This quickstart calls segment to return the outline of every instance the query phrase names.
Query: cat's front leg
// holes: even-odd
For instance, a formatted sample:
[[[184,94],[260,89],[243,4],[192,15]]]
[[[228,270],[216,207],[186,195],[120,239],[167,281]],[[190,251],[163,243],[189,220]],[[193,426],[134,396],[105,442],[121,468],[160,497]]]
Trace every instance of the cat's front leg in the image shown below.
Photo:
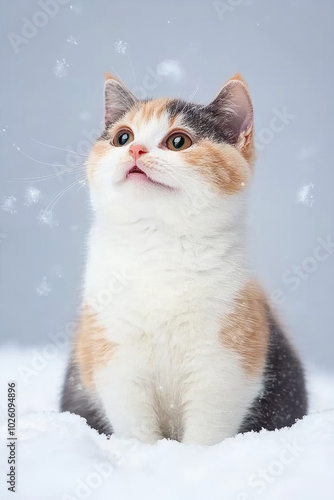
[[[225,438],[233,436],[237,433],[251,403],[260,390],[261,384],[260,380],[249,381],[240,369],[237,364],[233,368],[233,362],[228,374],[225,369],[212,371],[209,369],[201,374],[201,382],[188,389],[183,421],[183,434],[182,443],[197,443],[211,445],[219,443]]]
[[[116,437],[135,438],[147,444],[155,444],[162,436],[154,403],[154,399],[150,385],[146,380],[146,377],[140,379],[136,376],[128,378],[119,364],[116,362],[102,370],[96,375],[96,379],[100,398],[102,402],[107,417],[111,424]]]
[[[242,418],[233,413],[228,407],[224,408],[223,405],[212,405],[212,401],[209,401],[201,397],[201,401],[197,400],[196,404],[192,404],[188,409],[187,414],[184,419],[183,430],[183,434],[182,443],[196,443],[210,445],[216,444],[228,437],[235,435],[241,422]]]

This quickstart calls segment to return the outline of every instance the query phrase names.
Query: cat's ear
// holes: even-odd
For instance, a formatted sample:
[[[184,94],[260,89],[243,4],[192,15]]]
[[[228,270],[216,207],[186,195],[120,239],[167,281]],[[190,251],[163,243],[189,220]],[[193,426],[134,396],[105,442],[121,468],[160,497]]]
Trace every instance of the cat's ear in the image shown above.
[[[227,138],[228,142],[242,150],[252,139],[253,126],[254,122],[253,107],[248,88],[241,75],[238,73],[226,82],[216,97],[208,106],[208,107],[214,114],[222,129],[222,134]]]
[[[137,98],[128,90],[122,82],[107,72],[105,75],[105,84],[104,88],[105,102],[105,126],[107,127],[113,123],[114,123],[123,115],[137,102]]]

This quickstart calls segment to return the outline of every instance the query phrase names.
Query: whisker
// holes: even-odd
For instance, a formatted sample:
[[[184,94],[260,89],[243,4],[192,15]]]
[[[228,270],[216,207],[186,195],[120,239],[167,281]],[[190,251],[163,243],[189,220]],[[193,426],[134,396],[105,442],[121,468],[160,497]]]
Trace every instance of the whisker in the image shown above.
[[[51,174],[47,176],[39,177],[24,178],[12,179],[7,179],[7,182],[19,183],[23,182],[42,182],[42,181],[54,178],[59,177],[59,174],[55,173],[56,174]],[[77,168],[70,171],[62,172],[61,175],[69,175],[77,173],[80,173],[80,171],[85,171],[85,167],[84,165],[81,169]]]
[[[180,183],[183,188],[186,195],[191,202],[193,198],[193,193],[189,191],[187,187],[184,183],[187,179],[191,180],[191,182],[196,184],[201,187],[202,187],[202,183],[197,179],[191,178],[186,172],[183,166],[179,164],[177,167],[180,174],[181,172],[182,178],[176,177],[174,173],[169,169],[169,165],[168,164],[165,160],[161,159],[159,159],[159,163],[163,166],[165,172],[169,175],[175,180],[179,183]]]
[[[44,143],[33,138],[30,139],[33,140],[33,141],[44,146],[63,151],[70,153],[72,153],[88,158],[89,156],[89,154],[85,154],[63,148],[56,146],[51,145],[46,143]]]
[[[189,98],[189,100],[192,100],[197,93],[199,89],[199,85],[200,79],[199,77],[198,82],[194,90],[191,94]]]
[[[190,199],[189,193],[187,188],[181,180],[174,175],[174,173],[169,170],[169,166],[167,162],[161,159],[159,159],[159,163],[163,166],[163,171],[165,172],[169,175],[175,180],[181,184],[184,189],[185,192],[189,199]],[[156,165],[156,164],[154,161],[150,162]],[[182,169],[179,165],[179,169],[182,170]]]
[[[41,219],[46,215],[52,211],[55,205],[64,194],[75,185],[81,183],[79,182],[84,180],[84,178],[81,179],[77,180],[72,183],[64,188],[60,193],[57,194],[49,204],[42,214]]]
[[[76,192],[78,193],[79,191],[82,187],[86,187],[86,183],[87,185],[86,181],[82,181],[81,180],[80,185]]]
[[[48,166],[69,167],[66,164],[50,163],[35,159],[21,150],[20,149],[20,153],[25,157],[35,162],[35,163],[42,164]],[[82,165],[82,163],[78,163],[73,166]]]

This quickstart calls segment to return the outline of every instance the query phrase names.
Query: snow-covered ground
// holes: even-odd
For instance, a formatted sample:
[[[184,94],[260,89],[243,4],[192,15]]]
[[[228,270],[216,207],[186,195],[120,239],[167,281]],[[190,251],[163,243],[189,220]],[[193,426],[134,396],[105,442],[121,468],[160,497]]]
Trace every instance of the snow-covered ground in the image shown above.
[[[279,500],[334,500],[334,375],[320,374],[312,369],[308,371],[311,405],[310,414],[291,428],[273,432],[249,433],[231,438],[215,446],[184,445],[173,441],[163,440],[153,446],[114,437],[108,440],[88,427],[83,419],[73,415],[57,413],[58,400],[67,356],[61,348],[50,345],[43,349],[29,349],[3,348],[0,352],[0,409],[1,431],[0,466],[0,498],[28,499],[32,498],[118,500],[142,499],[149,500],[248,500],[252,499]],[[6,414],[7,382],[16,381],[18,417],[17,465],[17,494],[7,492],[6,480],[8,447],[4,446],[7,436]]]

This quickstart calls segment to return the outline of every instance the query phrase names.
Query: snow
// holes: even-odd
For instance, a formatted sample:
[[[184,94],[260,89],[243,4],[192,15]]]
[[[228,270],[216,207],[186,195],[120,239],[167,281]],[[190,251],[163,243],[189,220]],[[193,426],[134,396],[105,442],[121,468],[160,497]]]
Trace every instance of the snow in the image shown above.
[[[25,198],[26,202],[25,201],[26,206],[30,206],[38,203],[40,199],[41,191],[37,188],[34,186],[30,186],[26,188],[25,194]]]
[[[311,207],[313,207],[312,206],[314,202],[314,197],[313,193],[314,185],[313,183],[310,183],[303,186],[298,190],[297,195],[297,202],[306,206]]]
[[[58,78],[63,78],[67,76],[68,77],[70,64],[67,62],[65,58],[63,58],[61,59],[56,61],[55,66],[54,64],[53,70],[55,74]]]
[[[60,264],[57,264],[53,266],[50,272],[58,278],[62,278],[62,268]]]
[[[79,45],[79,44],[76,38],[72,35],[70,35],[67,39],[66,41],[72,45],[77,45],[75,46]]]
[[[42,210],[39,215],[38,218],[39,223],[49,226],[51,228],[58,226],[58,222],[54,219],[53,212],[50,210]]]
[[[92,117],[91,113],[89,111],[85,110],[80,113],[79,118],[83,121],[89,121]]]
[[[127,47],[127,43],[121,40],[117,41],[116,41],[114,45],[115,51],[120,54],[125,54],[126,52]]]
[[[2,210],[11,214],[17,213],[15,206],[17,200],[16,197],[11,195],[12,196],[10,196],[4,198],[1,206]]]
[[[41,281],[36,288],[36,292],[40,295],[42,296],[46,296],[50,294],[51,288],[48,282],[47,276],[43,276],[42,280]]]
[[[313,144],[309,145],[309,143],[307,146],[303,146],[298,152],[296,156],[297,161],[305,161],[309,159],[314,157],[316,155],[318,148]]]
[[[200,500],[249,500],[253,499],[280,500],[284,498],[311,500],[333,500],[334,480],[332,471],[334,463],[334,374],[320,374],[313,370],[308,370],[312,413],[291,427],[272,432],[250,433],[227,439],[217,446],[186,445],[164,439],[155,445],[146,445],[131,439],[121,439],[114,436],[109,440],[88,427],[84,420],[74,415],[58,413],[58,402],[67,356],[68,341],[60,342],[33,349],[5,347],[0,350],[1,394],[0,403],[1,439],[6,438],[6,402],[7,381],[16,380],[17,387],[18,427],[18,492],[15,497],[20,500],[34,498],[111,500],[153,499]],[[11,498],[11,493],[6,494],[5,476],[7,472],[7,449],[1,446],[0,455],[0,486],[1,498]]]
[[[182,79],[183,74],[182,69],[178,61],[174,60],[165,60],[158,64],[156,70],[158,74],[164,77],[169,77],[176,82]]]
[[[82,7],[81,3],[77,2],[73,3],[68,7],[72,10],[71,11],[76,13],[77,14],[81,14],[82,12]]]

